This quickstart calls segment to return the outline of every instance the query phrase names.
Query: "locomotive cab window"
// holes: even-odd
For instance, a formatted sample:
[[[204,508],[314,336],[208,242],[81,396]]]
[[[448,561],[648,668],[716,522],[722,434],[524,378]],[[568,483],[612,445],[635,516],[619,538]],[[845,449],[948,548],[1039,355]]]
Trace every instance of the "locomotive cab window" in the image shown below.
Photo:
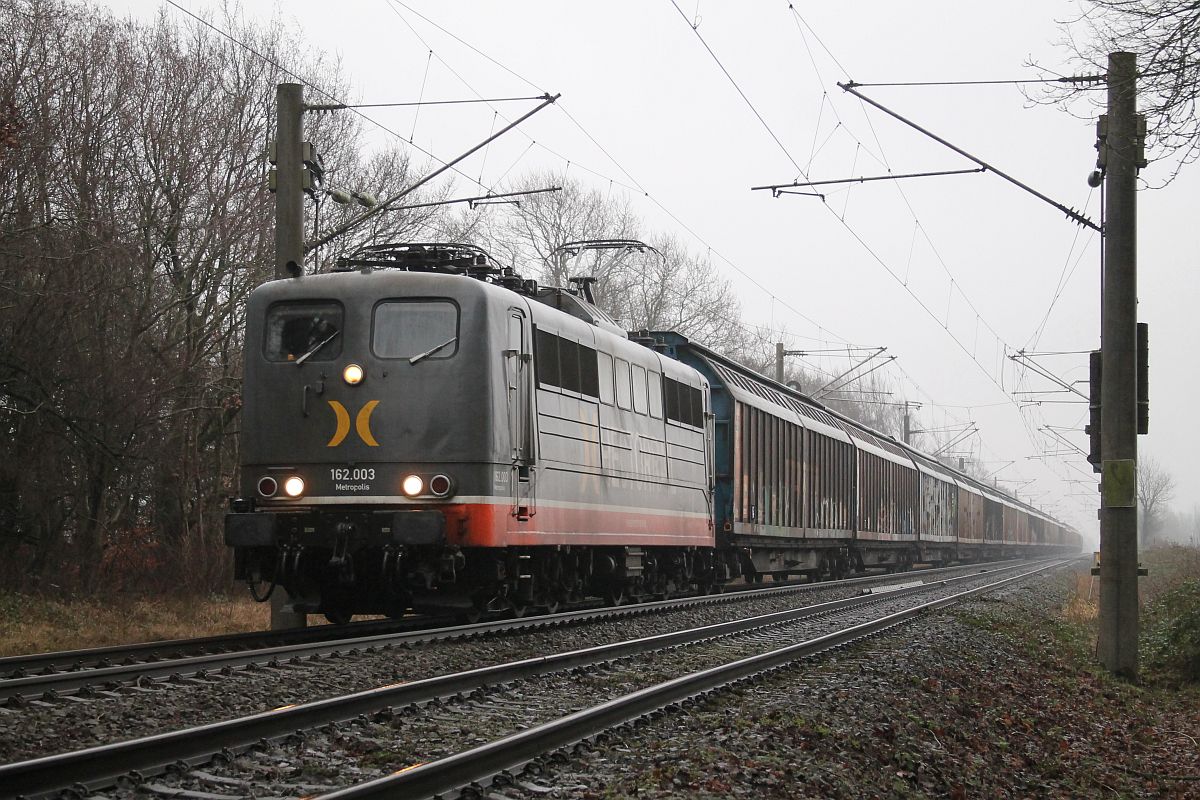
[[[264,345],[264,354],[267,361],[282,362],[326,361],[339,357],[342,351],[343,310],[340,304],[333,302],[288,302],[272,305],[267,312]]]
[[[375,307],[371,348],[377,357],[391,359],[408,359],[413,365],[423,360],[434,360],[451,358],[457,353],[458,344],[459,311],[455,304],[447,300],[392,300],[383,302]]]

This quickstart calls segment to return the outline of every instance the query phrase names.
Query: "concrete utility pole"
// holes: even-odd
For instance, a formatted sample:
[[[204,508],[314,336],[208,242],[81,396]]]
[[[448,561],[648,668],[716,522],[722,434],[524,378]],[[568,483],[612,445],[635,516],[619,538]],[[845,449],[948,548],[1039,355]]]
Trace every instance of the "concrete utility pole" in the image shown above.
[[[304,174],[302,120],[304,105],[302,84],[284,83],[277,86],[276,184],[276,278],[298,277],[303,274],[304,244],[303,178]]]
[[[302,84],[284,83],[277,86],[276,181],[276,251],[275,278],[299,277],[303,272],[304,247],[303,234],[304,230],[303,153],[302,119],[304,108]],[[286,609],[290,599],[282,587],[276,587],[271,599],[270,625],[272,630],[307,626],[307,615]]]
[[[1139,619],[1136,484],[1137,433],[1136,262],[1136,184],[1139,155],[1136,104],[1136,56],[1131,53],[1113,53],[1109,55],[1107,134],[1101,143],[1105,172],[1104,260],[1102,298],[1101,454],[1102,458],[1099,626],[1097,650],[1100,661],[1110,672],[1132,679],[1137,678]]]
[[[803,356],[807,354],[804,350],[787,350],[782,342],[776,342],[775,370],[775,379],[777,383],[785,384],[785,367],[784,360],[786,356]],[[793,381],[786,384],[798,391],[804,391],[798,382]]]

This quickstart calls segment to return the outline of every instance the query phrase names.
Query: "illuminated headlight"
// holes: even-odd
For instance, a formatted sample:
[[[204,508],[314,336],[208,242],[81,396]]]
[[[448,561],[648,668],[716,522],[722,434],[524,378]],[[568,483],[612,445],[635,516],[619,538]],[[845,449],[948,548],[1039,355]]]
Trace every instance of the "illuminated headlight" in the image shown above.
[[[290,497],[296,498],[302,495],[305,489],[305,483],[303,479],[297,476],[291,476],[284,481],[284,492]]]
[[[263,476],[258,483],[258,491],[261,496],[266,497],[272,497],[278,492],[278,484],[274,477],[268,476]]]
[[[431,478],[429,482],[429,490],[432,495],[439,497],[444,497],[451,493],[453,486],[451,479],[447,476],[443,474],[438,474]]]
[[[346,366],[343,371],[343,379],[349,385],[358,385],[364,380],[365,374],[363,368],[359,365],[352,363]]]
[[[403,480],[401,486],[403,493],[411,498],[422,494],[424,487],[424,483],[420,476],[414,475],[408,475]]]

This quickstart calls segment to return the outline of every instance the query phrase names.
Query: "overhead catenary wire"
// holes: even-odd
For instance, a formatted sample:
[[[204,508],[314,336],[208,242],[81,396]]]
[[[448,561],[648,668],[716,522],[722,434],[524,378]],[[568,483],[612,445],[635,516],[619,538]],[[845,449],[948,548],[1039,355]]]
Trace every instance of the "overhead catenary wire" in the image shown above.
[[[840,215],[830,209],[833,214],[856,241],[866,250],[868,254],[894,278],[918,304],[950,337],[972,361],[978,362],[962,342],[950,332],[948,327],[938,316],[879,255],[846,220],[844,214]],[[693,32],[730,82],[785,156],[807,181],[809,175],[799,165],[736,81],[698,31],[693,28]],[[1001,383],[984,370],[985,374],[1003,391],[1007,391]],[[686,21],[686,17],[674,0],[669,1]],[[997,340],[1001,342],[1005,348],[1010,349],[997,335]]]
[[[948,176],[980,173],[986,171],[985,166],[974,169],[950,170],[902,174],[892,174],[880,176],[866,176],[838,179],[832,179],[817,181],[794,181],[789,183],[755,186],[751,187],[751,191],[764,190],[770,190],[776,192],[782,189],[796,187],[806,187],[841,184],[856,183],[914,178]]]
[[[811,64],[819,82],[824,83],[824,79],[813,55],[812,50],[808,43],[809,36],[816,40],[817,42],[837,67],[841,70],[842,74],[849,78],[849,72],[826,45],[820,37],[803,18],[795,8],[792,3],[788,3],[788,8],[796,28],[798,34],[804,46]],[[943,270],[945,270],[953,282],[953,275],[949,271],[933,243],[929,238],[928,234],[920,223],[920,221],[908,200],[906,195],[902,188],[899,184],[895,184],[898,191],[914,216],[915,227],[914,231],[919,228],[935,254],[942,265]],[[1009,348],[1003,341],[1002,337],[985,321],[979,311],[975,309],[969,298],[962,294],[960,289],[959,294],[964,299],[975,314],[977,326],[981,321],[998,343],[1007,351]],[[983,370],[992,382],[997,384],[1001,390],[1006,392],[1006,403],[1002,403],[990,404],[995,406],[1010,405],[1017,405],[1012,397],[1008,396],[1006,391],[1003,386],[994,379],[988,370]],[[830,104],[830,108],[838,122],[838,126],[850,133],[850,129],[846,127],[841,117],[838,113],[836,104]],[[1033,444],[1033,430],[1022,413],[1020,419],[1025,428]],[[932,402],[936,402],[913,381],[911,377],[900,367],[901,373],[905,375],[912,384],[924,395],[929,398]],[[864,115],[867,123],[875,137],[876,142],[882,148],[882,144],[879,144],[878,133],[876,132],[869,115]],[[943,326],[947,333],[957,342],[957,338],[950,332],[948,327]],[[1074,469],[1076,466],[1068,462],[1062,462],[1066,467]],[[978,363],[978,359],[975,358],[973,346],[972,351],[969,355]],[[902,283],[907,289],[907,275],[906,278]],[[914,296],[920,305],[925,306],[918,298]],[[987,407],[985,406],[975,405],[967,408],[980,407]],[[827,94],[823,95],[823,103]],[[806,28],[809,34],[804,33]],[[886,270],[886,263],[883,265]],[[1066,77],[1061,75],[1058,77]]]
[[[861,85],[853,81],[843,83],[839,81],[838,86],[849,93],[918,131],[1029,193],[1062,212],[1069,218],[1081,225],[1100,231],[1100,227],[1077,211],[1056,201],[1037,190],[937,135],[861,93],[855,88]]]
[[[346,222],[337,228],[304,245],[305,252],[319,247],[339,236],[344,235],[368,220],[385,211],[388,207],[459,163],[543,109],[557,101],[560,95],[542,97],[543,102],[502,129],[480,142],[457,157],[410,185],[400,192],[359,216]]]
[[[856,83],[861,87],[929,87],[962,86],[1015,85],[1057,83],[1082,84],[1093,83],[1104,83],[1107,79],[1107,75],[1086,75],[1084,76],[1063,76],[1052,78],[1029,78],[990,80],[954,80],[932,81],[887,82]]]
[[[494,186],[489,187],[467,174],[453,166],[471,153],[492,140],[495,136],[490,137],[487,141],[477,146],[467,153],[448,163],[431,152],[415,144],[412,140],[415,136],[415,130],[416,120],[414,119],[414,133],[407,138],[360,111],[360,108],[372,105],[391,105],[389,104],[343,104],[333,95],[294,71],[284,66],[277,61],[261,53],[253,47],[195,14],[172,0],[166,0],[169,4],[192,19],[246,50],[261,60],[272,65],[282,73],[301,81],[319,94],[335,102],[326,106],[327,110],[344,108],[351,111],[367,121],[402,141],[406,142],[418,150],[442,164],[442,168],[422,179],[418,185],[422,185],[434,177],[447,169],[451,169],[476,184],[487,190],[489,194],[480,198],[497,195],[493,192]],[[456,40],[466,45],[483,57],[522,80],[527,84],[537,89],[538,87],[502,64],[450,32],[444,28],[398,0],[389,0],[389,4],[395,2],[407,9],[449,35]],[[637,182],[579,122],[567,112],[566,116],[604,153],[638,188],[646,197],[650,198],[649,192],[645,191]],[[356,226],[376,214],[390,209],[392,204],[418,187],[412,186],[369,212],[347,223],[348,226]],[[743,271],[735,264],[719,254],[709,246],[709,252],[716,255],[737,271],[749,279],[774,298],[773,294]],[[704,242],[702,238],[680,220],[664,206],[656,200],[652,199],[660,208],[679,224],[687,230],[699,241]],[[327,242],[336,235],[340,235],[348,230],[345,225],[309,245],[313,249]],[[615,182],[629,189],[633,188],[599,172],[577,164],[581,168],[598,176],[609,180],[610,184]],[[788,305],[793,312],[815,325],[819,329],[828,330],[818,323],[806,317]],[[549,152],[561,158],[553,151],[530,138],[530,144],[526,151],[536,145],[541,146]],[[448,69],[463,83],[474,90],[460,75],[447,65]],[[476,92],[480,102],[489,103],[496,101],[484,98]],[[519,158],[504,172],[505,176],[519,162]],[[430,47],[429,52],[429,60],[436,56]],[[427,104],[422,101],[417,104],[418,114],[421,106]],[[417,204],[408,208],[422,207],[429,204]],[[428,63],[425,76],[428,77]],[[422,86],[422,97],[424,90],[424,80]],[[414,29],[414,34],[421,38]],[[825,341],[820,339],[814,339],[814,341]],[[406,20],[401,20],[408,24]],[[439,62],[443,60],[439,57]]]
[[[638,181],[592,134],[564,105],[556,104],[556,108],[590,141],[601,151],[629,182],[622,181],[561,155],[541,142],[531,141],[531,147],[536,146],[564,161],[626,190],[640,194],[698,242],[720,261],[743,277],[759,290],[804,321],[844,342],[848,340],[800,311],[747,272],[742,267],[713,247],[708,241],[664,204]],[[405,9],[462,45],[534,89],[540,89],[536,83],[505,65],[482,50],[425,15],[400,0],[387,0],[389,7],[427,48],[429,44],[397,10],[397,6]],[[458,73],[451,70],[465,85],[470,86]]]
[[[804,30],[808,28],[809,32],[818,42],[830,58],[845,75],[849,78],[848,70],[841,63],[794,7],[790,2],[788,8],[798,33],[807,53],[818,82],[824,84],[824,79],[809,46]],[[940,254],[925,230],[901,185],[896,184],[897,190],[914,216],[915,230],[919,229],[932,249],[943,269],[953,282],[954,277],[946,265]],[[981,314],[968,297],[960,292],[960,294],[975,315],[977,323],[981,322],[998,341],[1002,341],[1000,336],[991,325],[984,320]],[[865,119],[882,153],[882,145],[869,115],[864,115]],[[849,128],[844,123],[838,113],[836,104],[830,103],[830,107],[838,121],[838,126],[849,132]],[[886,162],[886,158],[875,157],[884,165],[890,167]],[[1066,80],[1068,76],[1058,75],[1056,80]],[[823,102],[829,96],[826,91],[823,95]],[[861,141],[855,139],[859,147],[863,147]],[[1078,238],[1079,228],[1076,232],[1076,241]],[[910,262],[911,260],[911,244],[910,246]],[[907,285],[907,277],[904,284]],[[1089,204],[1085,202],[1084,207]]]
[[[796,26],[799,35],[809,55],[809,61],[812,63],[814,71],[817,75],[818,81],[824,82],[810,48],[808,47],[807,38],[801,25],[803,19],[795,9],[793,5],[789,3],[788,7]],[[954,277],[949,271],[933,243],[928,236],[916,215],[916,213],[908,199],[900,184],[895,184],[898,191],[913,214],[916,227],[920,229],[928,242],[942,267],[947,273],[954,283]],[[966,296],[962,294],[960,289],[960,295],[964,299],[975,314],[977,326],[982,321],[984,325],[998,342],[1003,344],[1003,340],[1000,336],[982,317],[980,313]],[[824,44],[811,28],[805,20],[803,26],[808,27],[813,36],[817,39],[826,52],[842,72],[848,77],[848,72],[842,64],[837,59],[834,55]],[[877,133],[869,115],[863,115],[867,123],[871,130],[876,142],[880,147],[882,152],[882,145],[879,141]],[[1021,421],[1031,439],[1031,443],[1033,443],[1033,430],[1022,414]],[[839,121],[841,125],[841,118],[837,112],[837,108],[835,104],[831,104],[831,108]],[[1074,468],[1074,465],[1064,462],[1068,467]],[[1008,403],[1013,403],[1012,397],[1008,397]],[[905,282],[907,286],[907,275]],[[1007,345],[1004,345],[1004,346],[1007,351]],[[972,357],[974,357],[974,352],[972,352]],[[848,126],[845,130],[849,131]],[[995,404],[998,405],[1006,405],[1004,404]],[[912,376],[908,376],[910,380]],[[971,350],[974,351],[974,346]],[[990,378],[990,373],[986,373],[988,374]]]
[[[305,109],[318,111],[366,108],[384,108],[441,105],[452,105],[540,100],[542,96],[524,96],[522,97],[482,98],[426,101],[426,100],[380,103],[342,103],[322,105],[307,105]]]
[[[728,263],[732,266],[736,268],[736,265],[724,258],[720,253],[716,253],[715,255],[722,260],[726,261]],[[637,181],[632,179],[632,176],[628,176],[628,172],[626,174],[631,180],[633,184],[639,188],[640,188],[640,184],[637,183]],[[827,330],[824,325],[819,325],[819,324],[812,320],[808,320],[815,323],[813,324],[817,324],[819,328],[823,331]],[[613,160],[613,163],[617,165],[620,170],[621,168],[624,173],[624,169],[620,166],[619,162],[618,162],[614,159],[611,159],[611,156],[609,156],[611,160]],[[773,298],[774,296],[770,291],[765,289],[766,288],[762,286],[762,284],[756,282],[756,286],[757,285],[767,291],[767,293],[772,295]],[[661,203],[658,202],[656,198],[652,198],[650,199],[661,207]],[[623,182],[619,182],[619,184],[629,189],[628,185]],[[472,178],[471,179],[473,183],[480,183],[480,185],[482,185],[480,181],[477,181]],[[643,193],[648,197],[650,197],[649,193],[642,189]],[[574,122],[574,118],[567,114],[568,118],[572,119]],[[697,236],[697,237],[702,243],[704,240]],[[494,62],[494,59],[493,62],[500,66],[504,66],[499,64],[499,62]],[[603,177],[602,173],[597,172],[596,174],[600,175]],[[582,126],[578,126],[583,130]],[[664,211],[666,211],[665,207],[664,206]],[[511,72],[511,69],[507,71]],[[578,125],[578,123],[576,120],[576,124]],[[470,178],[472,176],[466,176]],[[675,221],[678,221],[677,217]],[[577,162],[571,162],[574,163],[579,163]],[[442,26],[438,26],[439,28]],[[608,155],[607,153],[606,151],[606,155]],[[595,141],[594,138],[593,141]],[[689,232],[691,232],[690,229]],[[444,30],[446,29],[441,29]],[[382,127],[384,126],[379,126]],[[399,137],[402,138],[404,137]],[[506,173],[507,175],[507,170]],[[610,181],[611,183],[611,178]]]
[[[164,1],[189,17],[251,53],[266,63],[270,64],[282,73],[300,81],[321,95],[339,104],[338,98],[298,73],[284,66],[277,61],[261,53],[253,47],[180,5],[173,0]],[[425,155],[444,165],[445,161],[432,152],[421,147],[394,130],[365,114],[357,108],[348,108],[351,112],[398,139],[405,142]],[[454,167],[453,171],[472,182],[477,183],[470,175]],[[488,188],[480,184],[482,188]]]

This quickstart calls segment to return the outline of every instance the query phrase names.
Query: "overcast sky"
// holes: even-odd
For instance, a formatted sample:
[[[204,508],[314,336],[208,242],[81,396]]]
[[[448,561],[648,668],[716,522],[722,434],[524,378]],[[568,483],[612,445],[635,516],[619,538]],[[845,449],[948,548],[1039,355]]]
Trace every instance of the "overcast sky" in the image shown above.
[[[1065,394],[1014,395],[1056,388],[1005,359],[1006,350],[1085,351],[1099,344],[1099,236],[992,174],[977,174],[828,187],[825,197],[773,197],[751,185],[974,168],[968,161],[839,90],[837,81],[880,82],[1009,80],[1040,77],[1029,62],[1072,75],[1057,21],[1075,14],[1076,3],[1045,0],[1021,2],[823,3],[614,0],[605,3],[396,0],[273,3],[243,0],[241,13],[250,20],[281,14],[311,46],[339,55],[353,86],[350,102],[385,102],[562,93],[562,100],[466,163],[464,173],[498,192],[520,173],[549,168],[630,200],[651,232],[678,234],[736,285],[748,325],[786,329],[789,349],[884,345],[898,359],[885,369],[908,398],[924,403],[917,426],[935,428],[974,420],[981,434],[964,444],[1025,498],[1095,535],[1096,484],[1082,455],[1040,456],[1066,450],[1041,430],[1062,425],[1069,440],[1086,451],[1086,405]],[[1197,272],[1198,168],[1194,166],[1167,189],[1139,192],[1140,317],[1151,330],[1151,433],[1138,444],[1177,479],[1175,508],[1189,510],[1200,498],[1192,404],[1199,388],[1193,353],[1200,282]],[[1072,114],[1028,100],[1040,87],[870,87],[869,96],[1099,223],[1099,195],[1085,181],[1094,164],[1094,111],[1081,103]],[[460,153],[533,103],[368,111],[373,119],[445,160]],[[1040,357],[1039,364],[1086,390],[1086,354]],[[145,17],[161,7],[159,1],[109,0],[114,11]],[[216,0],[177,0],[181,7],[219,19]],[[477,194],[480,184],[457,175],[456,193]],[[845,368],[846,357],[812,359],[825,370]],[[1154,163],[1142,177],[1160,183],[1170,168]],[[370,137],[377,146],[395,139],[380,129]]]

